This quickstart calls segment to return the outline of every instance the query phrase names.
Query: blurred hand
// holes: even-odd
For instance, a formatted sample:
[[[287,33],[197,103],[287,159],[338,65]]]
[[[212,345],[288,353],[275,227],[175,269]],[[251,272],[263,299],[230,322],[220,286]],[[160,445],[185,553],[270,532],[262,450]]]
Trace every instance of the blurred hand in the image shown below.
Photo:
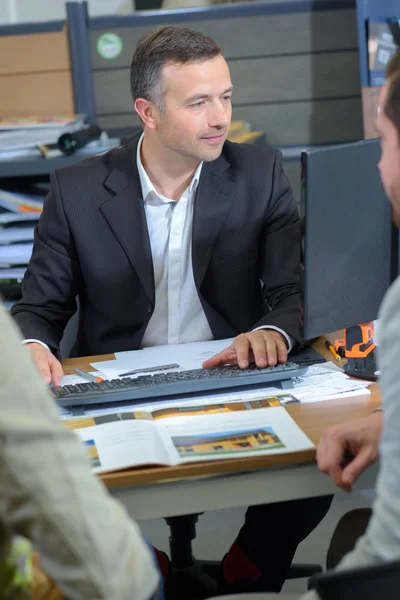
[[[368,466],[375,462],[378,457],[378,445],[383,423],[383,414],[380,410],[362,418],[339,425],[326,428],[323,433],[317,448],[317,460],[319,469],[324,473],[330,475],[337,486],[348,492],[352,490],[352,485]]]
[[[49,385],[52,381],[55,387],[59,384],[64,375],[61,364],[52,353],[43,346],[35,342],[26,344],[33,360],[36,364],[46,384]]]
[[[273,366],[279,363],[285,363],[287,360],[288,350],[286,338],[278,331],[271,329],[264,329],[242,334],[236,337],[231,345],[202,364],[203,368],[212,368],[227,364],[236,365],[244,369],[248,368],[250,362],[254,361],[257,366],[261,368],[268,366]]]

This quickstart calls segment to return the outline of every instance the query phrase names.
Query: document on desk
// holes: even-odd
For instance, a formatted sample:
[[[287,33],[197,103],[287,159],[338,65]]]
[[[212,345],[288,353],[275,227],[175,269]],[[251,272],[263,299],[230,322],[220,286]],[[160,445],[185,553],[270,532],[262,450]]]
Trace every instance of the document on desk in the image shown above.
[[[351,378],[340,370],[337,369],[337,365],[326,363],[323,365],[314,365],[308,368],[306,376],[303,377],[301,381],[294,383],[294,387],[292,392],[295,397],[299,399],[301,403],[311,402],[334,399],[343,396],[350,396],[366,394],[370,393],[367,388],[373,382]]]
[[[282,406],[269,405],[254,410],[230,409],[201,412],[195,416],[179,415],[156,417],[152,419],[129,417],[123,412],[118,418],[97,425],[85,426],[74,430],[77,436],[87,447],[93,471],[98,473],[145,465],[176,465],[185,463],[305,451],[314,449],[314,445]]]
[[[105,374],[108,379],[113,379],[120,378],[122,373],[130,373],[132,370],[137,371],[132,375],[128,377],[137,377],[146,373],[146,371],[140,371],[140,369],[154,368],[153,372],[157,372],[154,367],[160,366],[159,372],[165,372],[164,365],[179,365],[176,367],[169,368],[167,372],[197,369],[201,368],[203,362],[228,346],[232,343],[233,338],[222,340],[217,340],[184,344],[168,345],[146,348],[136,351],[120,352],[115,354],[116,360],[89,363],[93,368],[100,371]]]
[[[140,410],[149,411],[153,410],[180,407],[195,407],[218,402],[242,402],[256,400],[261,400],[270,396],[277,396],[283,405],[291,403],[302,403],[317,402],[339,398],[344,396],[349,397],[359,396],[371,393],[367,389],[371,382],[349,378],[333,363],[326,363],[322,365],[314,365],[309,367],[305,376],[298,382],[294,382],[294,387],[288,393],[277,386],[262,387],[258,389],[246,389],[209,392],[182,400],[179,396],[166,399],[160,398],[155,401],[145,401],[139,404],[135,402],[130,405],[125,402],[118,408],[114,403],[97,408],[86,407],[85,415],[100,416],[115,413],[116,410],[129,413],[133,410]],[[91,363],[96,366],[101,367],[102,377],[112,379],[119,369],[119,367],[109,370],[107,366],[118,361],[105,361],[100,363]],[[71,414],[63,408],[61,418],[68,419]],[[75,382],[69,379],[70,375],[65,377],[65,384]],[[148,366],[148,361],[144,360],[141,365]],[[168,360],[174,357],[168,356]],[[122,353],[127,355],[132,353]],[[128,364],[132,367],[132,363]]]

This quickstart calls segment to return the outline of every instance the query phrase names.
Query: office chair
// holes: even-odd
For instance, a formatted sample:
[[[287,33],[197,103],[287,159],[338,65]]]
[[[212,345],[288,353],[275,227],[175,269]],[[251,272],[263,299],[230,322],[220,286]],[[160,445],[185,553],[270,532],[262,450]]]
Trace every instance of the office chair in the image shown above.
[[[220,567],[220,561],[203,560],[194,558],[192,551],[192,541],[196,536],[196,523],[200,514],[170,517],[165,519],[170,529],[170,553],[172,570],[167,587],[167,599],[180,600],[204,600],[217,592]],[[308,578],[322,571],[322,566],[318,564],[293,564],[288,571],[287,579]],[[253,595],[256,600],[258,595]]]
[[[330,571],[326,573],[317,575],[312,578],[312,586],[322,600],[398,600],[400,596],[400,561],[395,561],[344,571]],[[211,598],[207,600],[272,600],[276,597],[285,600],[294,599],[298,596],[283,595],[278,597],[268,594],[238,594],[240,595],[220,596],[216,598]]]
[[[386,600],[398,600],[400,596],[400,561],[393,561],[355,569],[343,571],[331,571],[323,574],[317,575],[312,578],[312,587],[314,587],[322,600],[352,600],[356,599],[369,600],[375,600],[379,598]]]

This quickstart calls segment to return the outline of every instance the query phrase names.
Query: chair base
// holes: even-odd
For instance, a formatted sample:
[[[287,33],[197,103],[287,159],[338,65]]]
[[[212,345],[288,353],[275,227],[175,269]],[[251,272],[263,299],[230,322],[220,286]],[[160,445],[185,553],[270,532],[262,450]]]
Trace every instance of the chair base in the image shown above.
[[[203,600],[209,598],[218,592],[221,565],[220,561],[199,560],[194,558],[192,552],[192,541],[196,536],[196,524],[199,514],[165,518],[171,533],[169,540],[170,544],[171,568],[166,587],[166,600]],[[287,574],[287,579],[302,578],[307,578],[322,571],[321,565],[315,564],[293,564]]]
[[[177,568],[171,567],[171,571],[166,586],[166,600],[203,600],[209,598],[218,592],[218,576],[220,567],[220,563],[216,561],[199,560],[193,559],[193,564],[189,566]]]

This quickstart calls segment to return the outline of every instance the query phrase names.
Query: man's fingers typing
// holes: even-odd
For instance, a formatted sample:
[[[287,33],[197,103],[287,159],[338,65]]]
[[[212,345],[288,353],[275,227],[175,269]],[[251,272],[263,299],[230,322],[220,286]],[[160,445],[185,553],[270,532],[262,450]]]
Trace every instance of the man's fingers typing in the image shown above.
[[[54,386],[58,386],[61,381],[64,375],[64,374],[61,363],[52,355],[51,354],[50,361],[50,365],[51,375]]]
[[[276,343],[277,355],[277,359],[279,363],[283,363],[287,362],[288,356],[288,349],[285,341],[281,340],[277,340]]]
[[[255,363],[258,367],[263,368],[268,365],[268,351],[266,341],[262,334],[256,334],[249,338],[251,348]]]
[[[266,350],[267,354],[267,364],[271,366],[275,366],[277,363],[277,348],[276,339],[267,337],[265,341]]]
[[[205,368],[213,368],[227,364],[236,364],[237,362],[236,354],[235,350],[231,345],[225,349],[212,357],[203,362],[202,367]]]
[[[27,344],[27,346],[32,358],[43,378],[45,383],[48,385],[52,382],[52,375],[50,366],[49,355],[50,354],[44,347],[39,344],[35,343]]]
[[[247,368],[249,365],[249,352],[251,351],[251,347],[250,342],[247,335],[239,335],[234,341],[233,346],[236,352],[237,364],[242,368]]]
[[[63,377],[63,371],[60,362],[53,356],[49,350],[40,344],[34,342],[27,344],[27,346],[32,358],[44,380],[45,384],[49,385],[53,382],[54,385],[58,385]]]

